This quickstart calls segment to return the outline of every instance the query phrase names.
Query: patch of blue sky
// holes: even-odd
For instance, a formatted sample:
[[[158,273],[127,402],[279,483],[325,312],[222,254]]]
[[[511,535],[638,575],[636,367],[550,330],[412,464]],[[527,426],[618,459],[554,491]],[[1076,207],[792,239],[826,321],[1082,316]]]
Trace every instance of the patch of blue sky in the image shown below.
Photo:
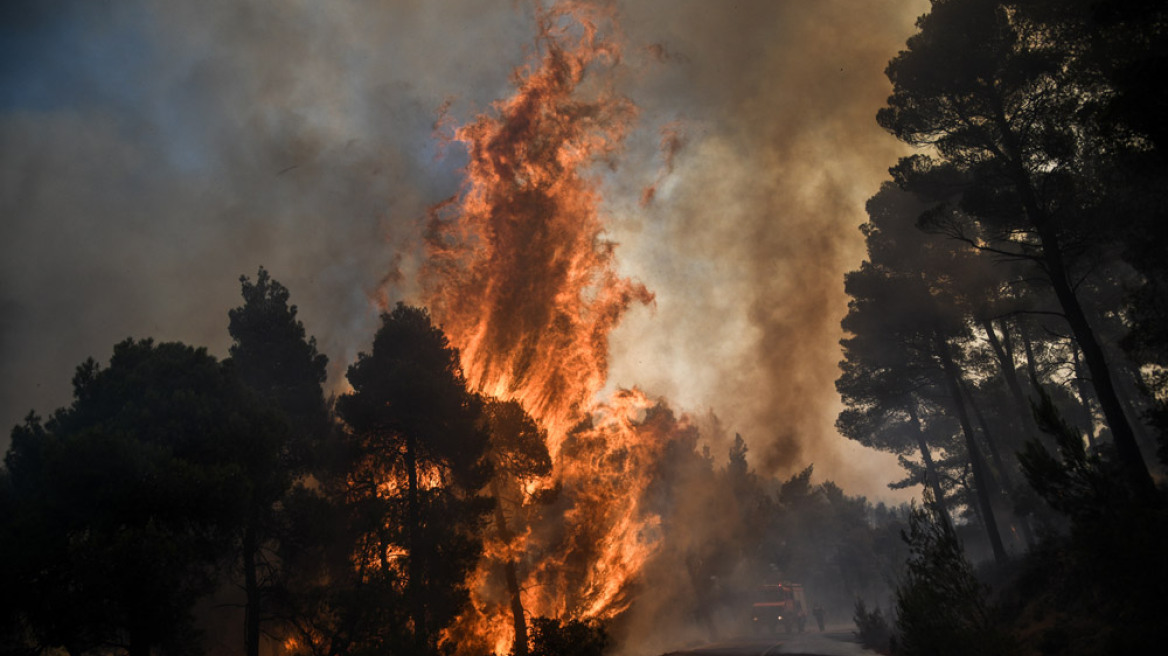
[[[152,54],[149,40],[143,31],[145,16],[126,10],[126,4],[115,10],[105,3],[69,2],[17,2],[7,5],[0,17],[0,111],[44,111],[98,108],[116,111],[139,105],[148,91],[144,83]]]
[[[7,5],[0,16],[0,114],[15,112],[49,113],[65,111],[113,118],[117,129],[124,131],[127,139],[143,145],[145,139],[173,168],[187,172],[207,167],[209,156],[203,144],[205,133],[198,116],[170,102],[159,102],[158,58],[161,54],[153,41],[149,16],[135,3],[51,2],[17,2]]]

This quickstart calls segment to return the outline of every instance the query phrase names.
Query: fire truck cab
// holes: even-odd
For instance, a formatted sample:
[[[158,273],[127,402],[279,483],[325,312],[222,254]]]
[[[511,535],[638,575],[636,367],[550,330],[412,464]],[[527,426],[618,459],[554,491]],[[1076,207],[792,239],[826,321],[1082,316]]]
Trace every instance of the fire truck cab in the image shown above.
[[[755,601],[752,606],[752,616],[751,623],[755,632],[768,631],[776,634],[781,625],[786,633],[803,632],[806,621],[806,602],[802,585],[795,583],[780,583],[771,585],[763,585],[759,587]]]

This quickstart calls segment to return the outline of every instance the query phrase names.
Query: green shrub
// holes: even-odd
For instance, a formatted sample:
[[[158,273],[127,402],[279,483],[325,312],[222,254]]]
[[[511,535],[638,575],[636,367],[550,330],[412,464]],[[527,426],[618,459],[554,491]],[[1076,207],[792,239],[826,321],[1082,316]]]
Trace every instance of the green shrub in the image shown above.
[[[862,646],[866,648],[886,652],[890,649],[892,631],[889,623],[878,606],[873,611],[868,611],[863,599],[857,599],[854,612],[854,620],[857,627],[856,636]]]
[[[909,518],[909,533],[905,536],[910,548],[904,583],[897,590],[897,610],[898,656],[933,656],[940,653],[949,656],[988,656],[1008,653],[1009,642],[1005,633],[998,627],[991,607],[987,601],[988,590],[975,576],[972,566],[965,557],[962,546],[950,525],[922,509],[914,509]]]

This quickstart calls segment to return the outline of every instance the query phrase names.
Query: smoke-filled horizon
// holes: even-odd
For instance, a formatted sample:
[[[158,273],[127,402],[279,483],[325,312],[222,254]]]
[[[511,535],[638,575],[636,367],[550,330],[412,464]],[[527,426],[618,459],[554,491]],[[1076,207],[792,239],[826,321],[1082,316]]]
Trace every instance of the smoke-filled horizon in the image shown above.
[[[88,356],[105,362],[114,343],[128,336],[184,341],[227,354],[226,310],[240,304],[238,278],[264,266],[290,289],[307,328],[330,359],[330,385],[341,390],[344,370],[372,337],[382,281],[395,270],[394,299],[415,300],[426,208],[458,191],[465,155],[454,146],[444,152],[432,133],[443,105],[459,123],[510,93],[510,73],[534,49],[533,13],[528,5],[485,7],[480,3],[353,3],[333,6],[255,1],[160,7],[152,3],[16,3],[3,10],[5,61],[0,89],[0,205],[3,209],[0,346],[0,420],[9,428],[32,408],[43,415],[68,402],[72,369]],[[925,2],[633,2],[617,4],[626,53],[611,82],[637,106],[638,116],[612,171],[597,171],[618,270],[654,292],[654,306],[630,310],[611,340],[609,387],[635,385],[698,417],[714,413],[727,434],[742,433],[758,469],[784,476],[809,464],[853,493],[899,500],[885,485],[899,476],[894,459],[854,445],[834,432],[839,323],[847,308],[841,277],[863,258],[863,207],[903,148],[877,127],[873,116],[890,90],[882,69],[908,36]],[[715,441],[712,450],[722,458],[729,444]]]

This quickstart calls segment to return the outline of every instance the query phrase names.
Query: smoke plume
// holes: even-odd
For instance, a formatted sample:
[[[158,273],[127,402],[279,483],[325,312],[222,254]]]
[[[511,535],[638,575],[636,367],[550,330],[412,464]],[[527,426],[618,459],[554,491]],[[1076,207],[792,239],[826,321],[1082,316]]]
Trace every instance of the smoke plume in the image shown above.
[[[0,421],[11,427],[32,407],[43,414],[68,401],[71,369],[88,355],[104,361],[112,344],[128,336],[187,341],[226,354],[226,310],[240,303],[237,277],[263,265],[290,288],[307,327],[330,357],[333,386],[376,327],[376,292],[389,271],[402,298],[416,298],[426,209],[457,191],[465,154],[453,147],[441,158],[433,126],[444,103],[459,124],[510,92],[509,74],[534,49],[534,10],[525,4],[488,9],[475,2],[314,3],[253,0],[245,2],[161,3],[15,2],[3,8],[4,66],[0,71],[0,359]],[[908,34],[924,3],[853,1],[711,3],[664,1],[613,3],[627,49],[612,84],[639,109],[616,169],[604,174],[604,204],[618,271],[655,293],[655,307],[630,309],[611,342],[609,386],[638,386],[684,410],[716,413],[724,424],[748,437],[758,467],[783,474],[814,460],[820,473],[859,493],[881,494],[889,462],[844,442],[833,430],[838,322],[846,310],[841,274],[860,262],[862,207],[900,151],[872,120],[889,88],[880,71]]]

